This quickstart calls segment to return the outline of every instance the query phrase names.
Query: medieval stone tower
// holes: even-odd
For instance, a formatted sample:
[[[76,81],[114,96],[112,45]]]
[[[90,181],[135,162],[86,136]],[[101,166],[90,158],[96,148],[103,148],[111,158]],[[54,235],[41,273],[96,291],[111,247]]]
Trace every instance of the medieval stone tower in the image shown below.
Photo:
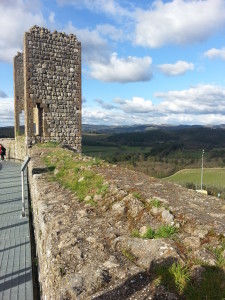
[[[52,33],[46,29],[34,25],[24,36],[24,52],[16,55],[14,59],[14,88],[15,110],[15,138],[20,134],[20,115],[24,110],[25,124],[25,140],[28,147],[38,142],[53,141],[57,141],[81,153],[81,44],[77,39],[75,35],[55,32]]]

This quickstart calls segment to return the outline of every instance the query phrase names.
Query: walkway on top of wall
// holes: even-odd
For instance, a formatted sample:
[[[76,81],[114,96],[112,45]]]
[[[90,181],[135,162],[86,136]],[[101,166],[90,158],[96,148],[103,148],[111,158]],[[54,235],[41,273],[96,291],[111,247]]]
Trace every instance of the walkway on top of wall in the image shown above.
[[[0,300],[33,300],[33,294],[32,272],[31,257],[30,234],[29,228],[29,221],[28,217],[22,217],[21,177],[20,173],[21,165],[18,163],[4,161],[0,163]],[[26,214],[28,214],[27,205],[27,185],[25,190],[26,200]]]

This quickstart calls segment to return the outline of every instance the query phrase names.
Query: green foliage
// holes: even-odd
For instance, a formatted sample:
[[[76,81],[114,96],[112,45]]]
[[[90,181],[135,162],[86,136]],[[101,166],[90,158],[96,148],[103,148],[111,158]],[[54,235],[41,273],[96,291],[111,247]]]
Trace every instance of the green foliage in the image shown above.
[[[204,265],[204,270],[200,284],[196,284],[196,282],[190,282],[186,287],[183,294],[186,298],[191,300],[194,299],[210,299],[221,300],[225,298],[225,286],[224,282],[225,274],[223,269],[217,267],[205,266]]]
[[[138,192],[134,192],[133,195],[135,198],[139,200],[142,199],[142,195],[139,193]]]
[[[225,247],[225,238],[222,238],[220,246],[216,247],[209,247],[209,251],[210,250],[215,254],[217,261],[217,266],[223,268],[225,268],[225,259],[224,255]]]
[[[59,142],[54,141],[51,141],[43,143],[39,143],[38,142],[37,147],[48,148],[55,148],[59,146]]]
[[[143,238],[152,239],[156,238],[156,234],[155,230],[150,227],[148,227],[146,233],[142,236]]]
[[[183,299],[191,300],[210,299],[220,300],[224,299],[225,293],[225,288],[224,279],[225,277],[224,270],[218,267],[204,266],[204,270],[200,278],[196,282],[196,278],[192,278],[190,268],[189,266],[183,266],[179,263],[174,263],[170,266],[159,266],[155,267],[154,272],[156,278],[154,279],[155,284],[165,286],[171,292],[179,294],[182,300]]]
[[[145,234],[141,236],[140,235],[138,231],[139,230],[134,229],[131,234],[132,237],[140,237],[148,239],[166,238],[170,238],[171,237],[176,233],[177,233],[177,228],[173,227],[175,226],[167,225],[162,225],[156,230],[155,230],[149,226],[148,228],[147,226],[147,230]]]
[[[133,262],[135,262],[136,258],[130,251],[126,249],[122,249],[122,254],[129,260]]]
[[[190,273],[187,267],[183,266],[179,263],[174,263],[170,266],[162,266],[156,267],[155,272],[157,276],[157,281],[171,290],[178,292],[179,294],[183,293],[183,292],[190,281]]]
[[[217,196],[220,191],[221,198],[225,199],[225,189],[224,185],[225,179],[225,168],[205,168],[204,170],[203,177],[204,189],[206,189],[207,190],[209,195]],[[201,169],[185,169],[180,171],[169,177],[165,178],[165,180],[177,183],[189,188],[195,189],[198,188],[200,189],[201,173]]]
[[[182,169],[189,168],[199,168],[201,165],[201,157],[202,149],[207,149],[204,156],[204,166],[209,168],[216,167],[225,167],[225,131],[220,129],[212,130],[208,128],[190,127],[192,128],[179,128],[179,130],[171,129],[170,130],[164,129],[148,130],[144,132],[137,132],[118,134],[84,134],[82,139],[83,143],[83,153],[96,157],[100,157],[111,163],[117,163],[138,171],[143,172],[150,176],[161,178],[167,177]],[[218,190],[214,189],[214,184],[210,184],[207,188],[212,195],[216,195],[220,192],[222,198],[225,198],[225,190]],[[197,182],[189,180],[183,185],[190,183],[194,189],[200,183],[200,175]]]
[[[69,189],[74,192],[80,201],[83,201],[87,195],[92,196],[98,193],[105,192],[107,189],[106,185],[103,184],[103,178],[91,170],[91,166],[93,166],[93,161],[84,161],[81,159],[76,159],[76,154],[56,147],[53,144],[53,148],[50,149],[48,155],[45,156],[44,160],[51,174],[51,180],[57,181],[65,187]]]
[[[192,183],[196,184],[200,187],[201,173],[201,169],[184,169],[169,177],[166,180],[174,182],[181,184]],[[215,186],[223,188],[224,187],[225,177],[225,169],[223,168],[217,168],[209,169],[205,168],[204,170],[203,177],[203,181],[206,186],[209,185]]]
[[[157,208],[161,207],[161,203],[160,200],[159,200],[155,198],[153,199],[151,199],[150,204],[152,207],[156,207]]]
[[[177,232],[177,228],[173,227],[175,226],[169,225],[163,225],[157,229],[155,235],[156,238],[167,238],[172,236],[173,235]]]
[[[105,195],[107,192],[109,187],[108,184],[103,184],[100,189],[99,189],[97,193],[101,195]]]
[[[139,231],[136,229],[134,229],[131,233],[131,237],[140,237]]]

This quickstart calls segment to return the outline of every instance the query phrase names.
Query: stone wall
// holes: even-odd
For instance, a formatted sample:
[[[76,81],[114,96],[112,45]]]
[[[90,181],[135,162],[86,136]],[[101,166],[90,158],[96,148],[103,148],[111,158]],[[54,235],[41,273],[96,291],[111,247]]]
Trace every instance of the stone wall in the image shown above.
[[[12,139],[7,138],[9,139],[3,138],[5,139],[0,139],[0,144],[2,144],[6,149],[6,159],[14,159],[16,158],[15,149],[15,141],[16,140]]]
[[[20,132],[20,115],[24,109],[24,77],[23,58],[23,54],[19,52],[18,52],[16,56],[14,58],[14,112],[15,126],[14,124],[15,136],[17,136]]]
[[[24,44],[24,74],[25,84],[24,88],[25,100],[25,126],[26,142],[28,147],[38,141],[47,141],[51,140],[59,142],[68,146],[79,152],[81,151],[81,45],[75,35],[66,35],[65,33],[51,32],[46,29],[35,26],[25,33]]]
[[[167,273],[174,262],[181,266],[185,266],[195,289],[199,289],[202,281],[204,287],[206,283],[203,273],[205,267],[218,278],[223,282],[224,271],[217,260],[214,251],[222,251],[221,241],[225,233],[225,208],[221,199],[215,198],[186,189],[178,185],[147,176],[147,175],[107,164],[102,162],[97,166],[91,158],[75,154],[64,148],[66,156],[71,154],[80,171],[76,172],[77,182],[83,184],[87,179],[83,177],[84,171],[94,172],[93,180],[97,176],[103,180],[102,188],[93,189],[88,191],[84,201],[80,201],[75,195],[58,183],[48,179],[48,170],[43,162],[46,156],[55,162],[55,156],[59,149],[53,149],[37,147],[29,148],[29,153],[32,158],[28,166],[32,206],[39,271],[39,278],[42,294],[42,299],[49,300],[134,299],[187,299],[186,294],[172,294],[176,291],[172,277],[168,287],[163,286],[163,281],[158,286],[159,272],[155,273],[155,269],[162,270]],[[162,228],[169,228],[174,231],[175,235],[164,235]],[[159,231],[158,236],[147,237],[148,228],[152,228],[152,233]],[[55,170],[59,173],[63,167],[59,162]],[[212,276],[206,282],[212,286]],[[215,292],[215,300],[218,293],[219,287]],[[157,206],[153,204],[157,200]],[[224,250],[220,257],[224,256]]]
[[[25,137],[23,136],[19,136],[15,139],[0,139],[0,143],[6,148],[6,159],[23,161],[27,155],[25,143]]]

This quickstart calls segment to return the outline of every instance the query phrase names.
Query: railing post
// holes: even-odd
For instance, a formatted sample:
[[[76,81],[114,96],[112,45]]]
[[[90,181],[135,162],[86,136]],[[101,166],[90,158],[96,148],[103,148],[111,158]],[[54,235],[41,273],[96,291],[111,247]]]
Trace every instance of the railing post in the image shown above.
[[[22,217],[25,217],[25,198],[24,187],[25,189],[24,184],[24,171],[21,171],[21,175],[22,187]]]
[[[27,156],[24,162],[21,167],[21,174],[22,190],[22,217],[25,217],[26,216],[25,209],[25,194],[24,179],[24,172],[27,167],[29,162],[31,158],[28,156]]]

